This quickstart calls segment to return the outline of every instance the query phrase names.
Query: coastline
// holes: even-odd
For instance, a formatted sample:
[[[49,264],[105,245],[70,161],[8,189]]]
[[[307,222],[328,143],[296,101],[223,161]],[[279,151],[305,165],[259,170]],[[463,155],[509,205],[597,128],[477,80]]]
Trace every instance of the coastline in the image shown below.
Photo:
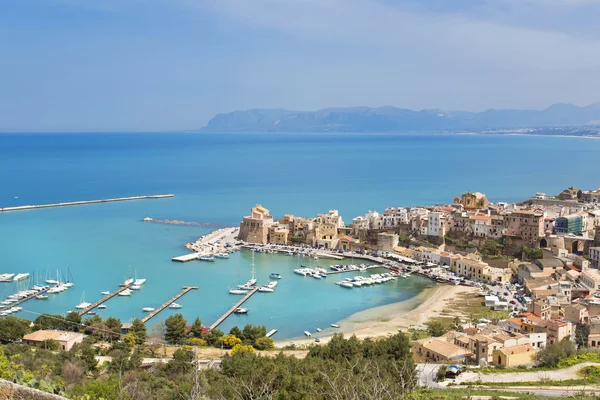
[[[379,337],[397,333],[399,330],[404,331],[413,326],[423,327],[429,319],[440,316],[445,306],[447,301],[461,293],[476,292],[476,288],[471,287],[448,285],[437,285],[434,287],[428,288],[416,296],[408,300],[377,307],[358,312],[339,322],[340,329],[333,329],[328,326],[325,332],[313,334],[312,338],[299,337],[276,341],[275,345],[279,348],[292,344],[298,346],[314,344],[314,338],[319,338],[321,343],[327,343],[335,333],[341,333],[347,337],[353,334],[362,339],[369,337]]]

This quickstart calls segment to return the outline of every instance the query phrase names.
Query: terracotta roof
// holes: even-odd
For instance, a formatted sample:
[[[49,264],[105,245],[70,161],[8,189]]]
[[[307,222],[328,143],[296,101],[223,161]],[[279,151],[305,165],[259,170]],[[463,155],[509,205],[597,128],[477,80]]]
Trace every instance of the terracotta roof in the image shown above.
[[[419,340],[416,342],[420,344],[426,349],[443,356],[447,358],[450,358],[462,355],[466,355],[470,353],[462,348],[447,341],[443,339],[437,338],[426,339]]]
[[[518,318],[510,318],[505,321],[510,322],[520,327],[521,325],[522,327],[522,320]]]
[[[84,334],[73,332],[69,332],[53,330],[39,330],[24,336],[22,340],[37,342],[42,342],[46,340],[67,341],[75,339],[79,337],[83,338]]]
[[[535,353],[535,349],[529,344],[522,344],[524,345],[520,345],[509,347],[504,347],[497,350],[501,352],[505,355],[510,355],[523,353],[530,352],[533,354]]]
[[[471,216],[470,219],[477,220],[489,220],[490,217],[488,216],[478,215],[474,215],[476,216]]]

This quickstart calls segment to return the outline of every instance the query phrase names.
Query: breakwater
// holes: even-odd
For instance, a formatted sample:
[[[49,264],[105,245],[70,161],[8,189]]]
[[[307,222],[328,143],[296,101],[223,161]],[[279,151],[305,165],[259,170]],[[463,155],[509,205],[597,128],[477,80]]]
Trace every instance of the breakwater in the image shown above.
[[[158,219],[147,217],[143,219],[144,222],[164,224],[172,225],[195,226],[209,228],[219,229],[228,227],[232,226],[228,224],[222,224],[209,222],[189,221],[178,220],[164,219]]]
[[[107,199],[91,200],[68,202],[54,203],[50,204],[32,205],[27,205],[10,207],[0,208],[0,212],[4,212],[19,211],[35,209],[50,208],[72,206],[84,205],[113,202],[128,201],[140,200],[149,199],[158,199],[169,198],[174,197],[174,194],[160,194],[158,195],[148,195],[128,197]]]

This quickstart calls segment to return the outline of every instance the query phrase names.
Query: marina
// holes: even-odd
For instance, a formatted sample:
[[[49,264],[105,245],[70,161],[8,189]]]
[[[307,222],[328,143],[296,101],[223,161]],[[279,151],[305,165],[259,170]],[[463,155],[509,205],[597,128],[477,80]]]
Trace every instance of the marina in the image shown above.
[[[198,287],[184,286],[182,291],[163,304],[157,309],[148,310],[151,308],[149,306],[147,310],[152,312],[142,319],[142,324],[147,322],[169,306],[175,303],[176,299],[177,300],[192,290],[198,290]]]
[[[107,199],[79,201],[34,205],[27,205],[10,207],[0,208],[0,212],[22,211],[25,210],[49,208],[73,206],[86,205],[93,204],[114,202],[131,201],[149,199],[161,199],[174,197],[174,194],[161,194],[157,195],[148,195]]]
[[[12,309],[16,311],[20,311],[20,307],[18,310],[14,308],[27,301],[37,297],[38,296],[44,296],[44,292],[45,293],[55,286],[45,286],[35,290],[30,290],[31,293],[25,296],[21,297],[14,298],[15,300],[10,302],[10,304],[0,304],[0,315],[6,316],[7,311]]]

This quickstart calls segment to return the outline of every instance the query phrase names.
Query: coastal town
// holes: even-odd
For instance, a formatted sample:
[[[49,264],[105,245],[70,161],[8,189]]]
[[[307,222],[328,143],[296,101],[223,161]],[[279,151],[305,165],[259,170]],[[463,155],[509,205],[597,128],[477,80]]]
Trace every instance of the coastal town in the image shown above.
[[[454,198],[453,203],[428,207],[389,207],[381,213],[370,211],[363,216],[355,217],[347,226],[336,209],[309,219],[285,213],[277,222],[266,207],[257,204],[240,224],[238,239],[256,249],[273,249],[281,252],[364,257],[404,272],[423,274],[441,282],[475,287],[481,303],[506,317],[490,319],[467,320],[468,315],[458,315],[460,323],[439,337],[430,337],[414,341],[412,346],[413,356],[416,362],[456,363],[468,360],[503,367],[531,366],[536,364],[536,353],[548,345],[556,344],[566,339],[581,347],[600,348],[600,190],[582,190],[570,187],[555,196],[540,193],[518,204],[499,202],[493,205],[482,192],[466,192]]]

